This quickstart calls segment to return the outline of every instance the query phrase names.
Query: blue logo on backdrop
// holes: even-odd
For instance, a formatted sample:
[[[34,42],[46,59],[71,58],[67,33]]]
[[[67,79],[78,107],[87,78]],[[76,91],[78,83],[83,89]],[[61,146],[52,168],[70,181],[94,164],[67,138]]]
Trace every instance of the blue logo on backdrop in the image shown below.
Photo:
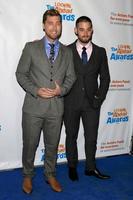
[[[65,159],[66,158],[65,145],[63,144],[59,144],[58,148],[57,157],[58,160]],[[41,161],[44,161],[45,159],[45,149],[41,149],[42,156],[41,157]]]
[[[119,47],[111,47],[111,51],[112,51],[111,55],[110,60],[119,61],[117,60],[122,61],[129,60],[133,60],[133,55],[131,46],[129,45],[124,44],[124,45],[122,44],[120,45],[117,46]]]
[[[112,112],[108,112],[108,115],[107,122],[105,123],[110,124],[116,124],[125,123],[129,121],[129,117],[126,109],[124,108],[117,108],[119,109],[114,109],[114,111]]]
[[[68,3],[62,2],[55,2],[55,4],[53,5],[47,4],[46,6],[48,10],[53,9],[55,9],[59,11],[62,17],[62,20],[70,21],[74,21],[75,19],[75,14],[73,14],[73,11],[72,4],[67,2]]]

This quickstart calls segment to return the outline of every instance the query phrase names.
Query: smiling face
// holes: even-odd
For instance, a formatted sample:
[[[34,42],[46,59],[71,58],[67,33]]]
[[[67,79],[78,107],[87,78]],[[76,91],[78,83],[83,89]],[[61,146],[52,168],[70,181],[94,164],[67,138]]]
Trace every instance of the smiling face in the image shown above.
[[[60,37],[62,30],[62,24],[59,16],[47,16],[46,20],[43,24],[43,28],[45,32],[46,37],[47,37],[50,42],[53,42]]]
[[[92,38],[93,30],[92,25],[91,23],[86,21],[81,21],[83,22],[79,22],[75,28],[74,30],[76,35],[77,35],[79,42],[84,45],[88,43]]]

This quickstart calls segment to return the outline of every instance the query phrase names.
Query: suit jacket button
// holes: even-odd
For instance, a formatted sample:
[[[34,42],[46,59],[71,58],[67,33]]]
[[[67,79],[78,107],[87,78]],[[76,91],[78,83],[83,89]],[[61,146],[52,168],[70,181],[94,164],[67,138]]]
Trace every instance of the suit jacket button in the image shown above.
[[[53,68],[53,66],[50,67]]]
[[[54,79],[50,79],[51,83],[53,80]]]

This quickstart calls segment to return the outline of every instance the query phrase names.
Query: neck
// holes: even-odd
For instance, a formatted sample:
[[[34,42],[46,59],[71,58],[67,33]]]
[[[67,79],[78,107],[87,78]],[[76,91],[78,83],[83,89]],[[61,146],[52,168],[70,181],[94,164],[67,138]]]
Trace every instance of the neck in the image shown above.
[[[54,42],[58,39],[53,39],[49,38],[46,34],[45,36],[50,43],[56,43]]]

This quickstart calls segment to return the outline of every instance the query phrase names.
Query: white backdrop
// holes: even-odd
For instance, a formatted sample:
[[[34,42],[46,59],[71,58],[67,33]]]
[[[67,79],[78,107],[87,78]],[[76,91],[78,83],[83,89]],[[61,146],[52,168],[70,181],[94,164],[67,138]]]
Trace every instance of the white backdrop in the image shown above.
[[[0,3],[0,76],[0,156],[0,169],[4,169],[21,167],[22,140],[21,119],[22,110],[21,110],[25,93],[16,82],[15,73],[18,62],[24,46],[27,41],[32,41],[43,37],[42,24],[42,16],[45,10],[48,9],[55,8],[59,10],[62,15],[63,21],[63,31],[61,40],[64,44],[68,44],[74,41],[76,38],[73,31],[76,18],[82,15],[88,15],[92,20],[94,28],[93,42],[106,48],[107,52],[111,77],[111,82],[109,91],[106,99],[102,107],[100,121],[99,133],[96,156],[98,157],[115,155],[129,153],[130,149],[130,142],[132,133],[133,121],[133,93],[132,89],[133,69],[133,0],[115,0],[109,1],[105,0],[99,1],[101,0],[59,0],[55,1],[51,0],[44,1],[40,0],[25,0],[21,1],[15,0],[1,0]],[[65,131],[63,126],[58,153],[58,162],[62,162],[66,161],[65,154]],[[78,136],[79,159],[84,159],[84,145],[83,134],[84,132],[81,123],[79,138]],[[44,146],[43,146],[42,137],[37,151],[36,158],[36,164],[43,164],[44,154]]]

